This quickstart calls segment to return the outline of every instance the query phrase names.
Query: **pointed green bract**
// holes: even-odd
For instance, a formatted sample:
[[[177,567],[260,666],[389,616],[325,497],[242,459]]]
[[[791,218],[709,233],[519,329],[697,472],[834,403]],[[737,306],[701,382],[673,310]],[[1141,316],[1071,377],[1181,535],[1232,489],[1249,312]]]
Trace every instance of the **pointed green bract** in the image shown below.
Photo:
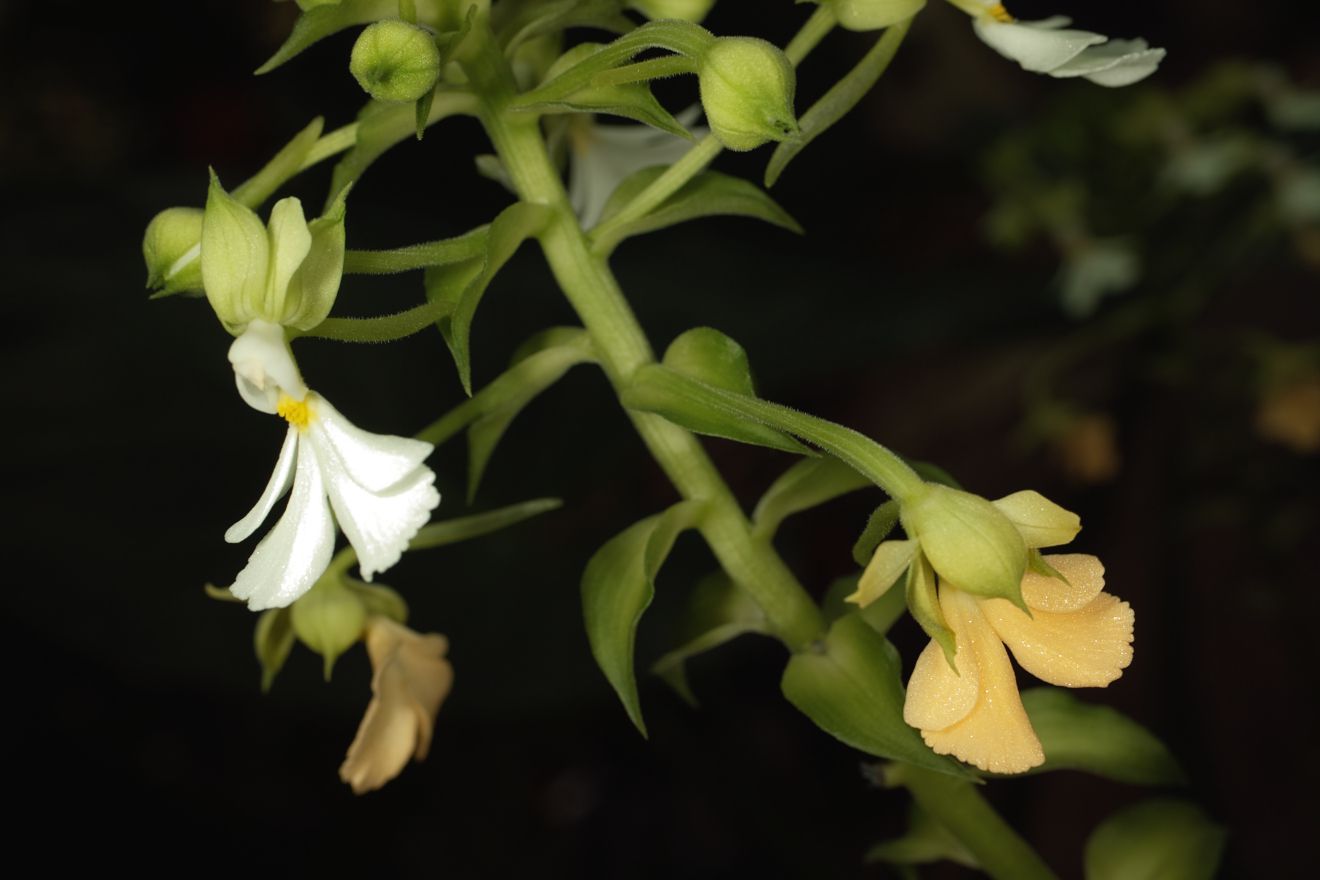
[[[857,564],[865,567],[869,565],[878,546],[887,538],[899,521],[900,506],[891,499],[879,505],[869,518],[863,531],[854,544],[852,554]]]
[[[853,108],[875,84],[890,64],[910,25],[910,19],[895,24],[888,28],[870,51],[843,79],[839,81],[800,118],[798,134],[777,146],[765,171],[765,183],[767,187],[773,186],[790,162],[812,141],[830,128]]]
[[[600,548],[587,565],[581,584],[584,619],[593,657],[620,698],[630,718],[641,733],[646,735],[634,671],[634,654],[636,631],[640,618],[654,597],[654,579],[679,534],[699,523],[703,507],[698,501],[684,501],[638,523],[613,538]]]
[[[324,123],[323,118],[317,117],[294,137],[252,177],[234,189],[232,196],[242,204],[254,210],[263,203],[285,183],[301,171],[310,153],[322,134]]]
[[[475,495],[486,466],[504,432],[527,404],[557,381],[574,365],[594,361],[594,352],[589,334],[579,328],[555,328],[537,336],[515,354],[509,369],[475,396],[468,402],[478,404],[482,414],[468,428],[469,469],[468,494],[469,503]]]
[[[1093,832],[1086,845],[1084,860],[1086,880],[1212,880],[1216,877],[1227,836],[1224,828],[1212,821],[1201,808],[1189,802],[1171,799],[1161,799],[1143,802],[1114,814]]]
[[[851,468],[834,458],[821,457],[805,459],[794,464],[769,487],[758,502],[753,514],[753,531],[757,536],[768,539],[773,536],[784,519],[792,515],[818,506],[848,493],[872,486],[871,482]]]
[[[900,680],[901,664],[894,648],[857,615],[849,614],[835,621],[823,641],[791,657],[780,684],[785,697],[823,730],[850,746],[875,756],[889,758],[955,776],[968,775],[957,763],[936,754],[925,745],[917,731],[903,721],[904,691]]]
[[[943,614],[939,600],[935,573],[924,554],[918,554],[909,568],[905,585],[905,596],[908,609],[926,634],[939,644],[950,667],[956,671],[956,639]]]
[[[262,675],[261,689],[263,693],[269,691],[275,678],[283,666],[292,650],[295,640],[295,635],[292,625],[290,609],[286,607],[266,610],[258,617],[254,634],[254,646],[256,655],[261,667]]]
[[[438,323],[452,354],[465,392],[472,395],[469,341],[472,320],[490,282],[523,242],[539,233],[550,216],[550,209],[545,206],[519,202],[505,209],[491,222],[482,255],[466,262],[429,269],[426,274],[427,298],[433,303],[448,303],[453,308]]]
[[[1139,724],[1116,710],[1105,706],[1086,704],[1064,689],[1043,687],[1022,691],[1021,698],[1045,753],[1045,763],[1029,772],[1038,773],[1064,769],[1080,770],[1122,782],[1144,785],[1175,785],[1185,783],[1185,777],[1175,758],[1161,741]]]
[[[919,552],[919,546],[915,540],[886,540],[879,544],[859,579],[857,592],[848,597],[849,601],[863,608],[883,597],[905,574]]]
[[[263,301],[267,283],[270,246],[266,227],[252,210],[243,205],[224,190],[216,176],[212,171],[202,226],[202,277],[208,301],[226,328],[234,332],[257,316],[256,307]]]
[[[740,216],[758,219],[799,234],[803,232],[800,225],[762,189],[749,181],[712,171],[705,171],[686,183],[657,207],[639,218],[610,229],[608,236],[593,237],[594,250],[606,256],[620,243],[628,238],[676,225],[691,220],[714,216]],[[653,167],[636,172],[619,184],[604,207],[601,223],[609,220],[664,173],[666,167]]]
[[[651,671],[665,679],[685,701],[694,706],[697,702],[688,683],[686,672],[686,661],[693,656],[705,652],[747,633],[763,633],[767,631],[765,615],[747,593],[737,587],[725,573],[719,572],[702,579],[695,588],[688,602],[677,638],[681,642],[680,646],[662,656],[651,666]]]

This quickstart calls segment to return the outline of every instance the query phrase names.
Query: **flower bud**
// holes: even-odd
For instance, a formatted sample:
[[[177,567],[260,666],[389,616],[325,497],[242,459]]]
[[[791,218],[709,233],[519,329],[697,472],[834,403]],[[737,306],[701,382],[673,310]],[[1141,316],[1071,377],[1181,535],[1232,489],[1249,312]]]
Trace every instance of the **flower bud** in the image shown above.
[[[338,575],[333,574],[324,578],[292,605],[291,618],[294,632],[305,645],[323,656],[325,676],[329,681],[335,660],[362,637],[367,617],[367,609],[360,597],[341,582]]]
[[[1022,606],[1020,587],[1027,563],[1027,548],[1022,535],[1012,521],[992,503],[979,496],[938,484],[928,484],[924,493],[904,506],[900,518],[908,535],[918,540],[924,553],[942,580],[960,590],[980,596],[1005,598]]]
[[[780,49],[761,39],[745,37],[718,38],[701,58],[698,72],[701,101],[712,131],[726,148],[737,151],[751,150],[769,141],[783,141],[799,132],[793,108],[796,75],[789,61]]]
[[[676,19],[698,23],[704,19],[714,5],[716,0],[631,0],[630,5],[651,20]]]
[[[147,287],[169,293],[202,289],[200,247],[203,212],[198,208],[174,207],[158,213],[148,224],[143,241],[143,254],[148,273]]]
[[[910,18],[924,7],[926,0],[822,0],[822,4],[831,10],[838,22],[843,28],[856,31],[865,31],[881,29]]]
[[[409,102],[421,99],[435,86],[440,73],[440,53],[430,33],[423,29],[399,20],[385,20],[373,23],[361,32],[351,52],[350,71],[364,90],[377,100],[389,102]]]

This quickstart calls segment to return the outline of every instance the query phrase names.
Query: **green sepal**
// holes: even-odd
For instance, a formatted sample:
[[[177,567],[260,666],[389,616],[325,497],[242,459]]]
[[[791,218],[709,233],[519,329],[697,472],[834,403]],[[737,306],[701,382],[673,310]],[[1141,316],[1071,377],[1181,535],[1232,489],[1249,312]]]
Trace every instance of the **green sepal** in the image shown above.
[[[688,684],[686,673],[686,660],[747,633],[766,633],[768,629],[764,613],[746,591],[739,589],[724,572],[716,572],[699,581],[689,598],[677,639],[681,645],[662,656],[651,666],[651,671],[668,682],[685,701],[695,707],[697,701]]]
[[[858,615],[848,614],[834,621],[823,640],[790,658],[780,685],[787,699],[826,732],[849,745],[871,755],[893,759],[953,776],[968,777],[968,771],[949,759],[935,754],[925,745],[918,732],[903,721],[904,690],[900,679],[901,662],[894,647]]]
[[[754,398],[746,352],[729,337],[709,328],[697,328],[680,336],[666,353],[665,363],[644,366],[636,371],[620,396],[626,407],[656,413],[681,426],[695,432],[773,448],[797,454],[811,454],[807,449],[784,433],[722,407],[720,390]]]
[[[804,231],[796,220],[755,183],[714,171],[705,171],[686,183],[658,206],[643,216],[609,230],[609,237],[598,237],[593,240],[594,250],[607,256],[625,239],[696,219],[713,216],[738,216],[758,219],[799,234]],[[618,185],[603,209],[602,223],[609,220],[665,172],[668,166],[645,168],[631,175]]]
[[[593,555],[584,572],[581,587],[584,620],[593,657],[618,695],[634,725],[645,737],[646,733],[634,671],[634,655],[636,631],[642,615],[654,597],[654,579],[679,533],[698,525],[704,506],[698,501],[683,501],[658,514],[638,522],[610,540]]]
[[[481,415],[468,427],[469,476],[467,490],[469,504],[474,498],[488,462],[505,431],[525,406],[557,381],[574,365],[596,361],[590,334],[579,328],[553,328],[534,337],[514,354],[509,369],[467,402],[478,405]]]
[[[622,13],[622,0],[536,0],[514,7],[514,13],[498,23],[496,33],[498,42],[504,46],[505,53],[511,57],[522,44],[537,37],[574,28],[592,28],[620,34],[628,33],[636,24]]]
[[[910,19],[888,27],[874,46],[851,71],[826,92],[798,121],[799,132],[796,136],[777,145],[765,172],[765,186],[773,186],[789,163],[812,141],[826,131],[856,106],[889,66],[910,25]]]
[[[878,546],[887,538],[899,521],[900,508],[896,501],[890,499],[878,506],[871,514],[864,529],[854,544],[852,554],[855,561],[865,568],[870,562]]]
[[[530,518],[562,507],[562,501],[553,497],[526,501],[478,514],[430,523],[422,528],[409,543],[408,551],[428,549],[460,542],[502,530]]]
[[[1146,801],[1120,811],[1107,819],[1092,833],[1084,849],[1085,880],[1213,880],[1217,875],[1227,835],[1223,827],[1213,822],[1198,805],[1170,798]]]
[[[346,577],[342,583],[362,602],[369,616],[382,616],[401,624],[406,623],[409,615],[409,608],[403,597],[396,591],[389,587],[379,584],[369,584]]]
[[[918,553],[909,567],[904,590],[907,605],[912,615],[926,634],[939,644],[951,668],[957,670],[955,659],[956,649],[956,639],[943,614],[939,601],[934,570],[923,553]]]
[[[304,10],[295,23],[288,37],[272,56],[254,72],[257,76],[273,71],[321,40],[348,28],[384,19],[396,19],[399,13],[399,0],[344,0],[336,5],[318,5]],[[419,22],[441,31],[452,30],[458,23],[451,20],[450,8],[457,4],[440,0],[440,2],[419,2]]]
[[[878,633],[884,636],[907,611],[904,591],[891,589],[863,608],[859,608],[846,600],[858,590],[859,573],[839,578],[832,582],[822,599],[822,612],[827,621],[831,622],[847,614],[856,614]]]
[[[1019,530],[995,505],[978,495],[937,484],[927,483],[924,491],[902,506],[900,520],[907,534],[920,542],[923,551],[943,582],[980,598],[1006,598],[1030,617],[1031,613],[1022,597],[1021,582],[1027,566],[1027,547]]]
[[[261,689],[263,693],[269,692],[275,678],[283,666],[292,650],[295,640],[290,609],[286,607],[272,609],[262,612],[257,621],[254,633],[254,649],[262,670]]]
[[[908,829],[901,837],[876,844],[864,855],[864,861],[871,863],[880,862],[895,865],[918,865],[947,860],[968,868],[978,868],[980,863],[958,838],[914,802],[910,807]]]
[[[417,113],[413,106],[369,101],[358,115],[355,144],[336,164],[332,173],[328,202],[332,202],[341,190],[358,180],[380,155],[417,133]],[[429,126],[451,116],[475,113],[477,105],[474,97],[466,91],[454,91],[438,88],[434,93],[424,125]]]
[[[855,470],[832,457],[807,458],[795,463],[770,485],[758,502],[752,516],[754,535],[764,539],[772,538],[783,520],[792,515],[818,506],[848,493],[872,486],[871,482]]]
[[[464,389],[468,395],[472,394],[469,342],[472,320],[490,282],[523,242],[540,233],[551,215],[551,210],[543,205],[519,202],[505,209],[492,222],[487,233],[484,251],[473,260],[428,269],[425,278],[427,297],[431,303],[449,303],[452,307],[448,314],[437,322],[454,359]]]
[[[290,280],[285,296],[285,303],[296,304],[292,311],[286,310],[282,324],[301,330],[311,329],[326,319],[335,302],[342,281],[346,249],[345,221],[346,209],[345,200],[351,187],[344,187],[322,215],[306,225],[312,241],[308,253]]]
[[[1057,579],[1067,584],[1070,583],[1067,578],[1045,559],[1038,549],[1028,549],[1027,560],[1027,571],[1043,576]]]
[[[1181,785],[1187,780],[1176,759],[1161,741],[1138,723],[1111,707],[1085,704],[1063,688],[1039,687],[1021,692],[1022,701],[1042,746],[1046,759],[1044,764],[1027,772],[1040,773],[1066,769],[1079,770],[1122,782],[1140,785]]]
[[[688,130],[661,105],[645,83],[629,83],[620,85],[604,85],[592,84],[574,93],[555,100],[519,105],[518,110],[546,114],[575,113],[582,112],[613,115],[630,119],[682,138],[692,139]],[[582,43],[569,50],[547,71],[547,78],[552,78],[602,49],[599,43]]]

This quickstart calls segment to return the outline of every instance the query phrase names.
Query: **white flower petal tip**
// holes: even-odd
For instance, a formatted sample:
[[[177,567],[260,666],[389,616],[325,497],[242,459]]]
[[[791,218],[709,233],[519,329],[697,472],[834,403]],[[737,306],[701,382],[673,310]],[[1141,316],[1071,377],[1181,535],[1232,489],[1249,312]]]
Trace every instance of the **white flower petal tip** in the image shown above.
[[[1167,53],[1163,48],[1152,48],[1143,40],[1112,40],[1100,34],[1066,28],[1069,19],[1057,17],[1040,21],[1001,21],[987,14],[973,19],[973,28],[979,38],[1001,55],[1018,63],[1023,69],[1060,78],[1081,77],[1102,86],[1121,87],[1140,81],[1154,72]]]

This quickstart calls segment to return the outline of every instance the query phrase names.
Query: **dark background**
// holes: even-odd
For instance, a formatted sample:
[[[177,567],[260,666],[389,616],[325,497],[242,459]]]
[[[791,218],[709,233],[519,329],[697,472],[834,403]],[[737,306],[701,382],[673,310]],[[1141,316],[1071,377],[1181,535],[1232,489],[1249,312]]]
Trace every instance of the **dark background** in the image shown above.
[[[691,676],[704,707],[692,712],[652,678],[641,686],[652,738],[639,739],[591,661],[580,621],[576,582],[587,556],[608,536],[674,500],[596,372],[581,367],[527,408],[496,454],[477,508],[557,495],[565,508],[507,533],[407,559],[382,579],[408,596],[414,627],[448,634],[458,683],[440,714],[431,756],[378,793],[356,799],[335,773],[369,696],[369,667],[360,648],[340,659],[332,684],[321,682],[320,658],[299,647],[266,697],[251,650],[252,615],[202,595],[204,581],[228,582],[251,550],[220,539],[264,485],[280,433],[239,401],[224,356],[229,340],[202,301],[146,302],[139,248],[143,226],[162,207],[204,201],[207,164],[236,185],[317,113],[333,127],[350,121],[362,97],[345,70],[352,35],[340,34],[264,79],[249,76],[285,35],[296,8],[260,0],[122,4],[0,3],[0,182],[6,514],[5,629],[11,846],[34,848],[53,866],[429,873],[466,877],[885,876],[859,861],[869,845],[902,829],[904,798],[869,787],[859,770],[863,757],[824,736],[777,695],[782,649],[750,636],[695,661]],[[1119,422],[1123,471],[1113,484],[1070,486],[1047,454],[1023,455],[1013,444],[1022,374],[1070,326],[1053,305],[1051,252],[1004,258],[983,244],[977,158],[998,133],[1094,86],[1027,75],[977,42],[956,10],[932,3],[880,88],[787,172],[774,194],[810,231],[805,239],[736,219],[677,228],[622,246],[615,268],[657,345],[696,323],[724,329],[749,349],[764,395],[853,425],[916,457],[938,461],[989,498],[1030,485],[1082,513],[1086,528],[1075,546],[1105,559],[1111,589],[1138,609],[1135,663],[1113,687],[1083,697],[1122,708],[1157,732],[1187,764],[1193,796],[1230,829],[1228,876],[1300,875],[1316,824],[1314,626],[1316,461],[1252,437],[1250,399],[1224,392],[1212,375],[1177,384],[1141,381],[1144,360],[1168,340],[1144,337],[1099,357],[1101,398]],[[1138,32],[1170,52],[1156,80],[1177,85],[1223,57],[1274,58],[1300,82],[1320,87],[1320,28],[1287,0],[1239,3],[1178,0],[1099,7],[1014,3],[1018,16],[1072,12],[1081,26],[1122,37]],[[471,169],[470,156],[485,149],[475,123],[460,119],[403,145],[353,192],[349,247],[384,247],[453,234],[489,219],[510,197]],[[389,348],[300,343],[302,368],[354,421],[373,431],[409,433],[462,398],[439,335],[424,333]],[[995,784],[993,800],[1064,876],[1079,876],[1081,844],[1095,823],[1145,792],[1072,772]],[[475,378],[488,381],[523,337],[573,318],[529,247],[495,281],[475,325]],[[1231,275],[1204,321],[1223,327],[1250,322],[1299,340],[1316,334],[1316,282],[1280,256]],[[848,548],[878,497],[861,493],[786,524],[780,547],[813,591],[851,570]],[[713,563],[694,537],[680,541],[640,633],[639,667],[659,655],[687,587]],[[774,453],[711,441],[710,449],[748,505],[788,462]],[[347,279],[339,307],[350,314],[391,311],[417,300],[417,277]],[[708,25],[784,41],[807,11],[786,1],[758,3],[750,21],[726,0]],[[866,49],[865,37],[839,34],[809,61],[800,80],[801,110]],[[435,456],[447,516],[462,515],[463,445],[454,441]],[[319,204],[329,164],[296,180],[290,191]],[[769,153],[722,157],[718,167],[756,177]],[[906,620],[894,637],[910,663],[922,640]]]

